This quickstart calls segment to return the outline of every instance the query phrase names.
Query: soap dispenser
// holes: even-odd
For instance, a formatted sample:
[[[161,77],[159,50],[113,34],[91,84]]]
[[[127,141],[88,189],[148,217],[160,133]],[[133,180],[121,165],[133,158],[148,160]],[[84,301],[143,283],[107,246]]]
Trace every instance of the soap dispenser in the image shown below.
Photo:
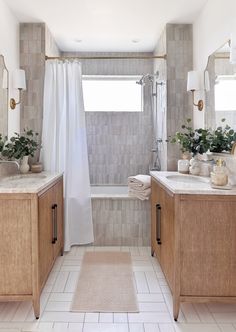
[[[225,161],[221,159],[220,159],[216,161],[216,165],[213,168],[213,172],[211,172],[211,183],[216,186],[226,186],[228,183],[228,176]]]

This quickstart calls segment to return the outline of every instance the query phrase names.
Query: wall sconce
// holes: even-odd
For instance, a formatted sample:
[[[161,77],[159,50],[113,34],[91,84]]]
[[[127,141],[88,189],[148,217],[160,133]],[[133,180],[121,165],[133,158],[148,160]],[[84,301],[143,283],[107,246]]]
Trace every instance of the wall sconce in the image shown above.
[[[14,98],[11,98],[10,101],[10,107],[11,109],[15,109],[17,105],[21,103],[21,92],[22,90],[26,90],[26,86],[25,71],[21,69],[18,69],[14,71],[13,76],[13,88],[18,89],[19,91],[19,100],[17,103]]]
[[[194,101],[194,92],[198,90],[200,90],[200,85],[201,87],[200,80],[200,73],[197,71],[190,71],[188,72],[187,85],[187,91],[191,91],[192,93],[193,105],[197,107],[199,111],[202,111],[204,106],[203,100],[199,100],[196,104]]]

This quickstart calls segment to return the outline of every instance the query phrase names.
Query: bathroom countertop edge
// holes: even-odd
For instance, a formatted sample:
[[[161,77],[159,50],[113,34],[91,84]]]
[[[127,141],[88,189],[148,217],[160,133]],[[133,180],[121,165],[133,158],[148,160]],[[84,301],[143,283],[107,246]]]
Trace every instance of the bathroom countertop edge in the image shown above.
[[[209,182],[189,183],[184,183],[172,181],[167,178],[167,176],[172,175],[180,175],[180,173],[171,171],[151,171],[150,174],[152,177],[158,181],[170,191],[175,194],[183,194],[196,195],[194,194],[201,195],[225,195],[232,196],[236,195],[236,186],[233,186],[231,190],[219,189],[215,189],[211,187],[210,183],[210,179],[209,178]],[[206,180],[208,178],[202,178]]]

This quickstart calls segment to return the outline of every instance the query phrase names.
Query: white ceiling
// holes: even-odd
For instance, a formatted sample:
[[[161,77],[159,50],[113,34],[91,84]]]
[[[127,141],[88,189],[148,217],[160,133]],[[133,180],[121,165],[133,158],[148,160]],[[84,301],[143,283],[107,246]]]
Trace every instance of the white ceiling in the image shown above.
[[[60,49],[64,51],[86,51],[109,52],[129,52],[136,51],[138,52],[153,51],[157,42],[157,40],[166,23],[193,23],[200,11],[208,0],[66,0],[4,0],[14,13],[20,22],[45,22],[51,31]],[[80,43],[74,40],[82,40]],[[138,41],[135,44],[132,40]]]

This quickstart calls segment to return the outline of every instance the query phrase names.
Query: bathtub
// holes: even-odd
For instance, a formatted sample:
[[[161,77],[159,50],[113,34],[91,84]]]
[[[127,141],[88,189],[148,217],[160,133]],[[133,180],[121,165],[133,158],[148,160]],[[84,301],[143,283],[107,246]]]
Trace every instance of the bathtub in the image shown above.
[[[121,246],[150,246],[150,230],[151,226],[150,207],[150,201],[142,201],[136,198],[128,196],[128,186],[95,185],[97,186],[91,186],[92,211],[93,218],[95,245],[108,246],[116,245]]]

